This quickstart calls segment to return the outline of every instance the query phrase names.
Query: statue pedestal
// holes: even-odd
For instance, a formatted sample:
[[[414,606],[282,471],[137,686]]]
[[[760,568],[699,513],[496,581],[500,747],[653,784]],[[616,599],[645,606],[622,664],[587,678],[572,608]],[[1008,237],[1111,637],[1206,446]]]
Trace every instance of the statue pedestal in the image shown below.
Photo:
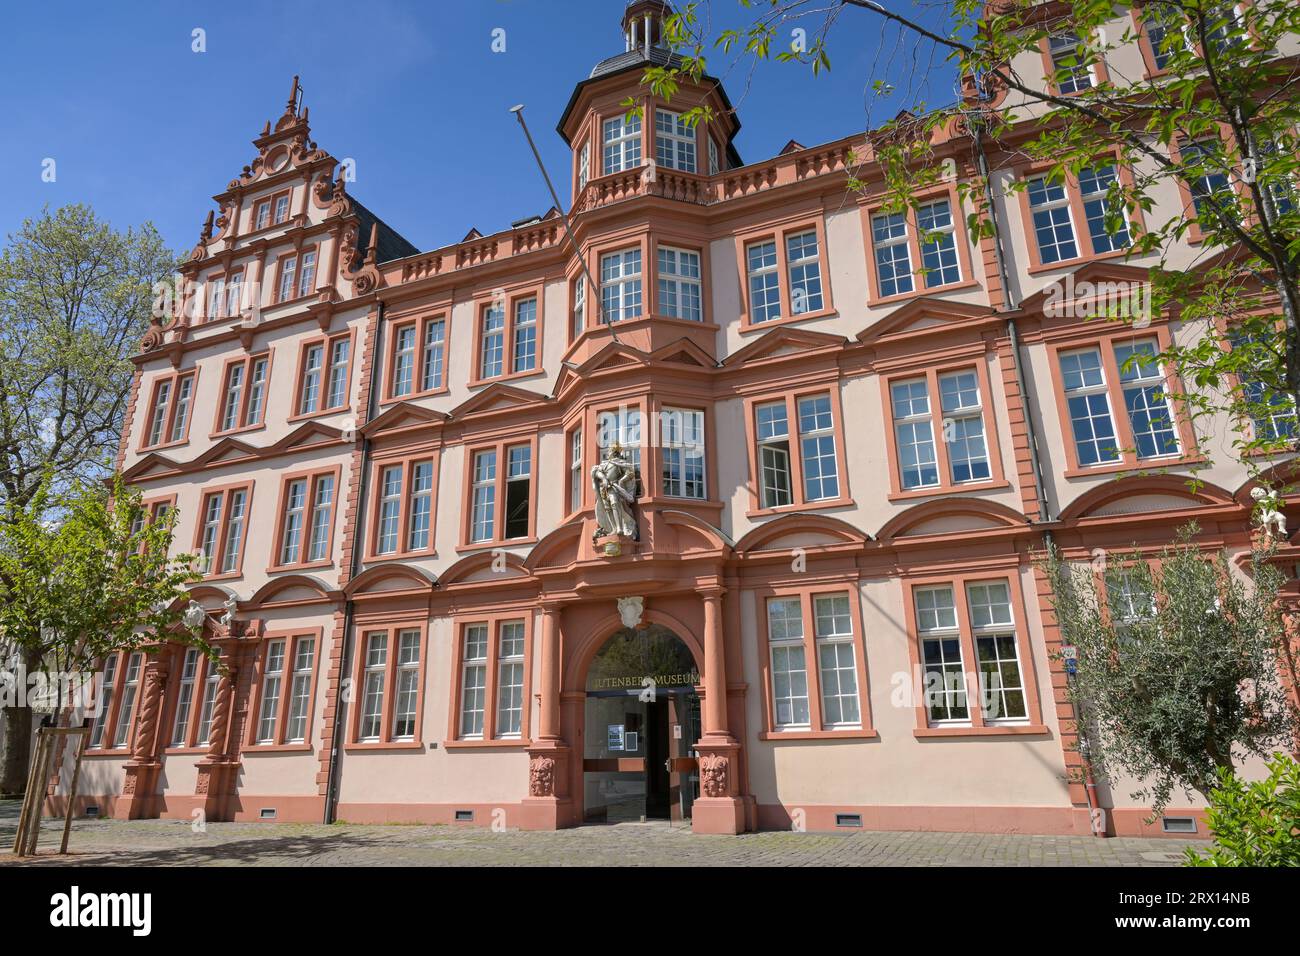
[[[519,828],[526,830],[554,830],[573,825],[573,807],[568,791],[568,769],[569,749],[562,742],[544,743],[529,748],[529,795],[520,802]]]

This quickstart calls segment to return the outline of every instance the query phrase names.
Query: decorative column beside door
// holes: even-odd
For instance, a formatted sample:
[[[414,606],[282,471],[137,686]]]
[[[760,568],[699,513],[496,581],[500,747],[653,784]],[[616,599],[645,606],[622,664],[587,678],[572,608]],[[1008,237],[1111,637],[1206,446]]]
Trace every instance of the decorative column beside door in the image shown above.
[[[524,829],[555,829],[572,824],[572,802],[569,790],[569,749],[562,737],[560,708],[561,656],[559,620],[562,606],[554,602],[541,602],[541,614],[539,704],[539,721],[533,744],[529,748],[528,795],[521,803],[520,827]]]
[[[696,748],[699,757],[700,795],[693,803],[693,828],[696,832],[735,834],[744,830],[743,806],[739,796],[739,742],[729,733],[727,717],[727,688],[724,629],[722,623],[722,588],[710,588],[699,591],[704,603],[704,671],[703,734]]]
[[[137,819],[156,815],[153,808],[161,764],[158,753],[161,733],[160,727],[168,669],[165,644],[145,648],[147,659],[143,672],[131,758],[124,765],[124,776],[121,797],[114,803],[113,816],[117,819]]]

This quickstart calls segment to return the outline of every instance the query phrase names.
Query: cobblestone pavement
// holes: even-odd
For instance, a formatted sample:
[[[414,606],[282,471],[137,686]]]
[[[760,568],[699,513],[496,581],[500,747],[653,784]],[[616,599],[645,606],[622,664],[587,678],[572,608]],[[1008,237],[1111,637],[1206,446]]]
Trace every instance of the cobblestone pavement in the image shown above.
[[[553,866],[745,866],[1172,866],[1182,862],[1182,840],[917,832],[864,832],[849,834],[766,832],[735,837],[699,835],[663,824],[623,824],[548,832],[494,831],[476,827],[214,823],[196,834],[187,821],[74,821],[68,857],[56,856],[62,821],[45,820],[38,855],[31,864],[218,866],[278,865]],[[18,813],[16,801],[0,801],[0,865],[21,865],[11,853]]]

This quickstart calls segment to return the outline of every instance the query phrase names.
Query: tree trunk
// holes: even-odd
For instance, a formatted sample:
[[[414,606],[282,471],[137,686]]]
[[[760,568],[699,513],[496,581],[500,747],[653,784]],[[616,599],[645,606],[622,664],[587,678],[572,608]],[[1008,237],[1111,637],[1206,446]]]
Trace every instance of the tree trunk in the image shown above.
[[[0,734],[0,797],[22,797],[25,793],[31,750],[33,714],[31,707],[24,702],[24,706],[3,707],[3,730]],[[38,665],[38,659],[26,651],[21,654],[25,672],[14,676],[24,678]],[[14,688],[17,693],[25,688]]]

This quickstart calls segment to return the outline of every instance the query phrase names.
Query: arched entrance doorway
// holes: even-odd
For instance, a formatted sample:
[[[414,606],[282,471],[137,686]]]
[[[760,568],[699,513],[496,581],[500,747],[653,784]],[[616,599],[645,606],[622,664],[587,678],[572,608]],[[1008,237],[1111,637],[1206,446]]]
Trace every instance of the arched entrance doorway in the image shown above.
[[[694,748],[701,734],[700,702],[696,688],[700,680],[697,664],[689,648],[670,628],[651,623],[638,629],[623,628],[614,632],[591,660],[585,683],[583,778],[584,821],[611,823],[660,819],[688,822],[699,783]]]

